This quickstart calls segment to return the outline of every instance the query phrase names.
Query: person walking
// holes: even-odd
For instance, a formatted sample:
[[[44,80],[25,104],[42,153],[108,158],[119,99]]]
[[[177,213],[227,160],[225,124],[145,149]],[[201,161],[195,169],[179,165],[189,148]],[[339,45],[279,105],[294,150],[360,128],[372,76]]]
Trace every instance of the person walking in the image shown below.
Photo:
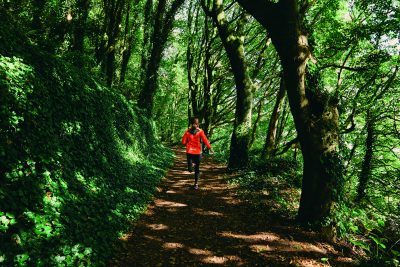
[[[199,170],[202,152],[201,139],[209,150],[211,154],[214,153],[210,144],[209,143],[203,130],[199,128],[199,120],[197,117],[193,117],[190,121],[191,125],[184,134],[182,138],[182,144],[186,146],[186,150],[188,170],[190,173],[193,172],[193,167],[194,167],[195,174],[194,189],[198,189]]]

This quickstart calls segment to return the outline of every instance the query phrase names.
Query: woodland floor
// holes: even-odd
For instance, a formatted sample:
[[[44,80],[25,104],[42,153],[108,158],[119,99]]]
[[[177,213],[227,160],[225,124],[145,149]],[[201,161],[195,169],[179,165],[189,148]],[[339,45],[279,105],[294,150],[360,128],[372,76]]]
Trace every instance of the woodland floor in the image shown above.
[[[236,194],[236,188],[227,184],[226,179],[225,167],[214,163],[209,159],[203,158],[201,166],[201,173],[198,190],[192,189],[193,175],[186,172],[186,156],[183,149],[175,149],[176,156],[174,165],[161,183],[152,203],[148,207],[147,212],[134,224],[132,232],[123,237],[118,245],[119,251],[110,266],[269,266],[353,266],[354,262],[348,254],[349,249],[324,242],[318,233],[307,231],[299,227],[292,221],[276,217],[251,212],[246,203],[238,198]],[[327,258],[329,262],[322,262],[321,258]]]

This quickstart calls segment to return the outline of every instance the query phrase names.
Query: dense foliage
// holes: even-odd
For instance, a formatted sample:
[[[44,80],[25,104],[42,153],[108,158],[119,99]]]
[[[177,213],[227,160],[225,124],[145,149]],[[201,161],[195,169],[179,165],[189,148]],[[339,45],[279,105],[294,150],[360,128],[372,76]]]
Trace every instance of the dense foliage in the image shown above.
[[[105,265],[112,252],[112,245],[120,235],[127,231],[131,221],[143,211],[161,177],[172,159],[171,154],[157,142],[151,143],[147,141],[145,131],[151,131],[147,119],[134,110],[129,102],[121,95],[97,83],[88,76],[66,61],[46,53],[27,43],[22,34],[10,26],[1,28],[1,37],[8,41],[1,44],[0,69],[1,108],[0,113],[0,182],[0,265],[31,266],[62,266]]]
[[[243,197],[262,209],[273,207],[277,213],[297,217],[303,225],[328,229],[330,239],[340,239],[365,250],[377,264],[399,265],[400,177],[400,123],[399,27],[399,0],[336,0],[330,1],[208,0],[194,1],[170,0],[92,0],[23,0],[0,2],[5,18],[14,17],[22,32],[10,32],[13,21],[0,28],[1,80],[0,160],[1,187],[1,225],[7,250],[1,259],[26,261],[28,252],[31,261],[63,258],[62,245],[72,249],[77,243],[72,228],[92,224],[108,233],[97,239],[107,243],[122,230],[121,224],[106,221],[118,211],[134,217],[135,209],[140,210],[159,177],[169,157],[162,148],[157,150],[158,138],[169,144],[178,144],[191,116],[198,116],[216,152],[214,159],[228,163],[231,170],[242,169],[239,176],[234,182],[242,186]],[[104,259],[100,245],[93,245],[84,260]],[[78,207],[88,207],[90,215],[74,220]],[[37,247],[59,243],[43,257]],[[90,241],[86,241],[73,250],[83,254]],[[36,239],[30,240],[35,224],[40,225]],[[68,221],[63,221],[64,207],[70,207]],[[106,204],[92,208],[101,196]],[[134,195],[136,199],[119,199],[124,195]],[[9,206],[17,199],[24,201],[13,207]]]
[[[338,192],[338,198],[334,203],[331,216],[322,223],[325,229],[331,229],[328,238],[347,240],[351,244],[366,250],[376,264],[397,265],[399,258],[399,224],[400,219],[398,182],[400,169],[399,138],[399,54],[398,27],[399,3],[391,1],[329,1],[317,1],[311,4],[307,1],[298,1],[301,13],[302,26],[307,34],[311,55],[307,65],[305,84],[311,101],[316,100],[313,107],[315,114],[324,109],[324,101],[330,99],[338,104],[338,163],[328,165],[342,175],[333,189]],[[249,64],[249,72],[254,88],[253,98],[252,131],[249,168],[234,182],[242,185],[244,198],[253,201],[257,207],[262,203],[265,212],[272,207],[280,207],[278,213],[295,215],[300,203],[302,152],[286,95],[279,93],[282,86],[279,60],[268,31],[264,31],[256,21],[249,16],[244,24],[240,22],[242,9],[239,5],[226,1],[225,16],[234,33],[244,27],[244,43],[245,59]],[[202,6],[192,3],[187,6],[187,25],[178,27],[187,37],[179,37],[171,42],[171,49],[183,50],[182,46],[186,41],[186,65],[181,65],[188,73],[188,82],[183,81],[181,87],[168,87],[170,103],[179,111],[161,113],[158,121],[162,126],[171,123],[169,117],[174,114],[173,124],[167,127],[166,140],[171,140],[170,134],[176,133],[174,140],[179,141],[179,130],[185,126],[185,122],[176,123],[188,114],[196,114],[202,118],[217,154],[214,158],[229,161],[229,146],[234,120],[236,90],[231,66],[217,31],[218,26],[202,10]],[[176,68],[179,55],[173,60],[166,60],[162,69],[169,70],[168,61]],[[214,1],[203,1],[203,5],[212,10]],[[279,164],[282,172],[274,171],[274,164]],[[160,87],[160,92],[166,93],[166,89]],[[212,72],[206,71],[210,65]]]

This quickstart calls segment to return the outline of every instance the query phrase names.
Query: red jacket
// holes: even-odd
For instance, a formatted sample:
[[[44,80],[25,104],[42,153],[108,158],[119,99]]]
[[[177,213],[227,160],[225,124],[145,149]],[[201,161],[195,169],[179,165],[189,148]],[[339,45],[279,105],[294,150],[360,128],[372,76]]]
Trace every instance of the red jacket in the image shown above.
[[[182,144],[186,145],[186,153],[191,154],[201,154],[202,151],[201,146],[200,139],[203,140],[204,144],[206,145],[208,149],[211,149],[211,146],[208,141],[205,135],[204,131],[198,128],[192,131],[190,127],[185,133],[183,136],[182,140]]]

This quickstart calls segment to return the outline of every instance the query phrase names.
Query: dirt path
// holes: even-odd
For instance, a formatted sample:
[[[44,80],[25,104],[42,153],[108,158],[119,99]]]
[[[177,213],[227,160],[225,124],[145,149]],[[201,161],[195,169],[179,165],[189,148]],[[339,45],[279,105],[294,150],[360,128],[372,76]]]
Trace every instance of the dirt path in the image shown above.
[[[174,164],[161,184],[158,192],[148,210],[135,225],[133,231],[121,240],[121,247],[125,248],[115,256],[111,266],[268,266],[352,266],[351,259],[342,255],[340,248],[336,248],[320,240],[317,234],[290,225],[290,222],[279,222],[260,214],[252,214],[244,202],[239,201],[235,194],[235,188],[228,186],[224,178],[225,167],[214,164],[207,159],[203,159],[201,169],[202,173],[199,181],[200,190],[195,190],[190,188],[193,182],[193,174],[186,173],[186,158],[183,150],[175,150],[177,157]],[[322,263],[321,258],[327,258],[329,262]]]

